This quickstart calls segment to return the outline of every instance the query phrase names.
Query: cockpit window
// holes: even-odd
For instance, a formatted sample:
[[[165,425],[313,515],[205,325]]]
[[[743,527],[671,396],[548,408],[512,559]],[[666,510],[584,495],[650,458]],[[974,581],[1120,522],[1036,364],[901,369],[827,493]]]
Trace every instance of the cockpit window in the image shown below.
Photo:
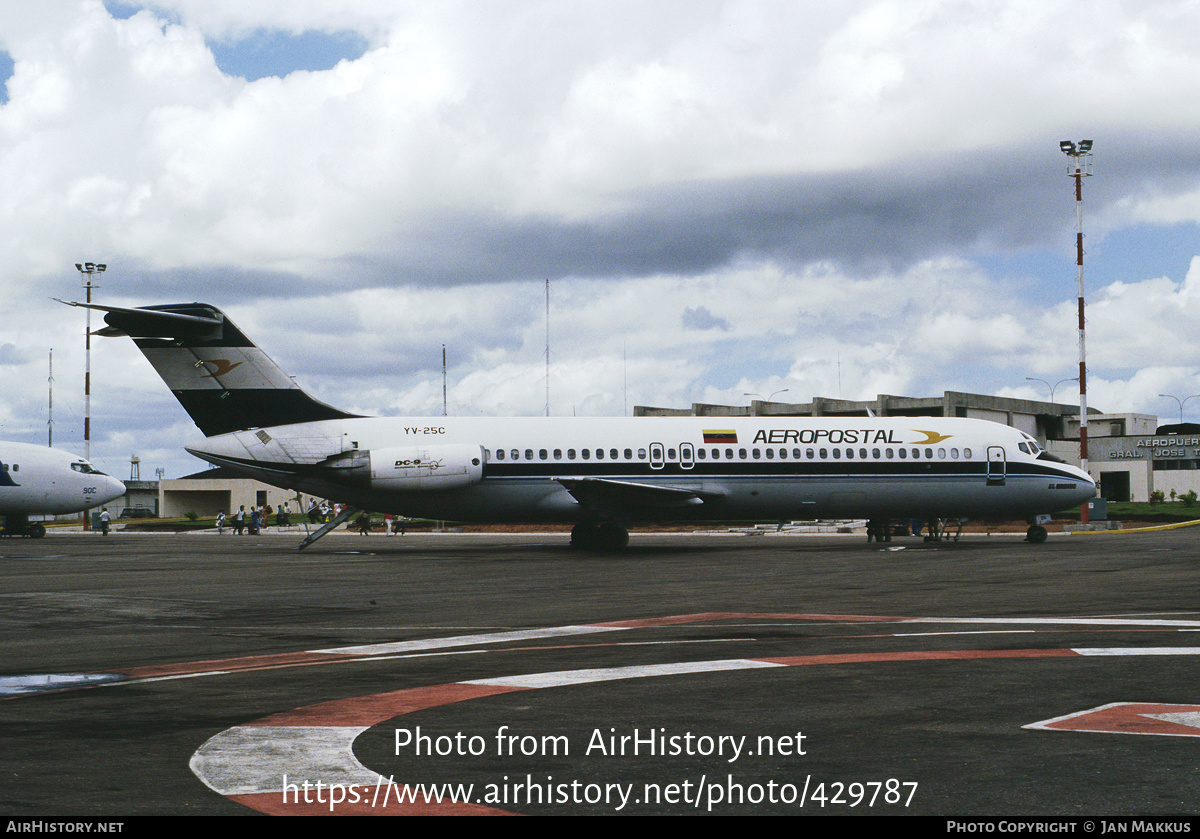
[[[71,464],[71,468],[75,471],[85,474],[103,474],[89,463],[85,461],[80,461]]]

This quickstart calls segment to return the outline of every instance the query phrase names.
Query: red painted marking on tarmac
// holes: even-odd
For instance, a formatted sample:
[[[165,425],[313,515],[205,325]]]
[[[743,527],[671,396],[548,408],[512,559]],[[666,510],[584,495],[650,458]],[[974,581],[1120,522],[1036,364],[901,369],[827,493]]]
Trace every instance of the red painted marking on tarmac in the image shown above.
[[[147,678],[176,675],[185,675],[213,671],[236,671],[260,669],[275,667],[330,663],[353,660],[359,657],[340,654],[301,652],[286,653],[239,657],[167,664],[125,669],[119,672],[129,678]]]
[[[1200,728],[1166,720],[1156,719],[1148,715],[1161,714],[1200,714],[1200,705],[1180,705],[1137,703],[1116,703],[1029,726],[1043,729],[1066,730],[1100,733],[1116,733],[1200,737]]]
[[[284,803],[282,793],[261,793],[227,796],[231,800],[268,815],[285,816],[516,816],[521,814],[481,805],[466,803],[395,803],[395,790],[386,807],[377,804],[372,808],[370,799],[353,803],[345,802],[338,804],[331,810],[328,800],[324,803],[310,802]],[[324,796],[328,797],[328,790],[324,790]],[[312,791],[310,799],[316,795]]]
[[[250,722],[245,726],[372,726],[398,716],[437,706],[478,698],[526,690],[530,688],[447,683],[330,701],[294,709]]]
[[[737,619],[770,620],[834,621],[857,622],[904,622],[912,618],[901,617],[858,615],[840,615],[805,613],[753,613],[731,612],[709,612],[653,618],[581,624],[586,626],[605,627],[646,628]]]
[[[1071,657],[1080,655],[1069,649],[1027,649],[1023,650],[954,650],[864,653],[860,654],[837,654],[785,657],[754,657],[750,660],[760,661],[790,666],[800,666],[830,664],[899,661],[954,660],[1005,658]]]

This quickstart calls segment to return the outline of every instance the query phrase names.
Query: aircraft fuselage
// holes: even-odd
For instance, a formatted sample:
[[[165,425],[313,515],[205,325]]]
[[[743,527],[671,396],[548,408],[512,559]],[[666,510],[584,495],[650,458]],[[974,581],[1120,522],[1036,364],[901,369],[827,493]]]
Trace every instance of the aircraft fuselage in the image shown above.
[[[1095,493],[1094,482],[1078,468],[1046,457],[1030,436],[1007,426],[983,420],[943,418],[464,418],[359,418],[300,423],[217,435],[186,447],[193,454],[273,484],[379,512],[478,522],[571,522],[589,519],[664,520],[866,517],[928,517],[1029,516],[1077,506]]]

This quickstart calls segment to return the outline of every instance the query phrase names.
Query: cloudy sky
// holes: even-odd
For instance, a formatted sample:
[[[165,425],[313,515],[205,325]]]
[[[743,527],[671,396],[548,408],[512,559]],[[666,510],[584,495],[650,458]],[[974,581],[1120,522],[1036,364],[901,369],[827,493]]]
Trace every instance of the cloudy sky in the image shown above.
[[[48,358],[53,349],[55,446],[82,452],[84,314],[50,298],[82,299],[76,261],[107,262],[97,302],[131,306],[199,300],[219,306],[308,389],[341,408],[381,415],[441,415],[441,344],[448,352],[450,414],[542,415],[545,409],[546,279],[550,279],[551,414],[622,415],[635,405],[748,404],[747,392],[805,402],[813,396],[936,395],[948,389],[1044,399],[1050,384],[1077,374],[1074,190],[1059,140],[1095,139],[1094,176],[1084,183],[1090,405],[1178,418],[1178,405],[1157,394],[1200,394],[1200,52],[1200,5],[1190,0],[841,0],[543,0],[160,0],[0,0],[0,270],[5,316],[0,342],[0,439],[46,442]],[[138,453],[144,479],[160,467],[172,478],[200,467],[180,447],[199,434],[128,340],[93,341],[93,461],[122,478]],[[1078,401],[1070,382],[1057,389],[1058,402]],[[1187,403],[1186,419],[1200,421],[1200,399]]]

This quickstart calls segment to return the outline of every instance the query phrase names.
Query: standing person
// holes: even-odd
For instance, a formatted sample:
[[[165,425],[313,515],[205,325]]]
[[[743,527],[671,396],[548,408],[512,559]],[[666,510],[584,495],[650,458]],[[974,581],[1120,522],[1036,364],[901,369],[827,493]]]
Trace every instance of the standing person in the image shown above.
[[[369,535],[371,518],[370,515],[367,511],[362,511],[356,519],[356,524],[358,528],[360,535]]]
[[[392,514],[388,513],[384,515],[385,525],[385,535],[389,537],[393,535],[393,518]]]
[[[216,520],[216,525],[218,529],[219,534],[223,534],[223,528],[225,521],[225,515],[223,511],[219,511]]]
[[[235,535],[243,535],[246,522],[245,521],[246,517],[245,506],[241,505],[238,511],[235,515]]]
[[[107,536],[109,532],[110,521],[111,517],[107,507],[103,507],[99,517],[101,526],[101,531],[103,536]]]

